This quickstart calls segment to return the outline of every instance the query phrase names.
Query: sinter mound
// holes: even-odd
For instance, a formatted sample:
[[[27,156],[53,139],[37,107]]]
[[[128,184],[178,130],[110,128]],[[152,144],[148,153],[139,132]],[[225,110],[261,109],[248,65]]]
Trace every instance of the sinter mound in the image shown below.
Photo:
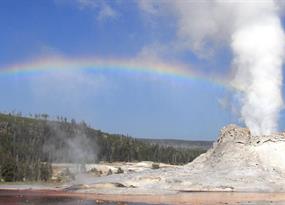
[[[285,133],[279,133],[266,136],[252,136],[247,128],[241,128],[235,125],[229,125],[221,130],[219,138],[214,144],[212,148],[192,162],[182,167],[169,168],[142,172],[138,173],[113,176],[99,178],[89,184],[91,189],[95,184],[110,183],[120,183],[125,188],[119,188],[113,190],[95,190],[95,192],[107,193],[111,191],[111,193],[143,193],[166,192],[189,191],[241,191],[264,192],[285,192]]]

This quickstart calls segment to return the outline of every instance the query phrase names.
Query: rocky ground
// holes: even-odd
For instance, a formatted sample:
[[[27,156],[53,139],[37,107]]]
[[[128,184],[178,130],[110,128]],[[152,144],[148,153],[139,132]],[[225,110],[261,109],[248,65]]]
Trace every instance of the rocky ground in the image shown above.
[[[66,189],[78,192],[86,192],[110,194],[150,194],[186,192],[199,191],[217,191],[260,192],[285,192],[285,133],[278,133],[268,136],[252,136],[247,128],[241,128],[235,125],[229,125],[221,130],[219,137],[212,147],[207,153],[203,154],[191,163],[184,166],[171,167],[156,169],[146,169],[140,172],[128,173],[98,177],[82,178],[82,183]]]
[[[114,162],[112,163],[102,162],[98,164],[82,164],[54,163],[52,164],[52,168],[53,172],[52,181],[57,182],[63,183],[68,182],[75,183],[74,182],[79,182],[85,179],[101,177],[112,175],[122,174],[126,174],[126,175],[134,173],[141,172],[148,170],[152,170],[165,168],[169,168],[180,167],[178,166],[161,163],[157,163],[149,161],[143,161],[139,162]]]

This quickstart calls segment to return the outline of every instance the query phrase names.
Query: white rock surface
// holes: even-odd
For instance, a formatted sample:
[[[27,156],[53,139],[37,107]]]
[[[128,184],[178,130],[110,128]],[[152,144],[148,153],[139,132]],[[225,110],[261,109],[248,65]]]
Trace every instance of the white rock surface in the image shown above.
[[[285,133],[278,133],[268,136],[251,136],[249,130],[245,128],[241,128],[235,125],[229,125],[221,130],[219,138],[214,144],[212,148],[191,163],[181,167],[164,168],[156,170],[146,170],[141,172],[115,175],[104,177],[96,178],[88,180],[88,188],[78,191],[119,194],[125,193],[130,194],[147,193],[151,194],[160,193],[174,193],[180,191],[240,191],[263,192],[285,192]],[[119,184],[119,186],[111,186],[111,189],[98,189],[98,184]]]

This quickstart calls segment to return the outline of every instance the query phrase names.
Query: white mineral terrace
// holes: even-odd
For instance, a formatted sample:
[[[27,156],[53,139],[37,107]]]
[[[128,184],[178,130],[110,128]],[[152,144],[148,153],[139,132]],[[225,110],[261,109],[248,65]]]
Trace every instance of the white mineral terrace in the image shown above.
[[[241,128],[235,125],[229,125],[221,130],[219,137],[212,147],[207,153],[203,154],[191,163],[184,166],[166,167],[155,170],[151,169],[146,169],[138,172],[98,177],[81,178],[83,185],[73,186],[69,189],[78,192],[89,192],[111,194],[120,194],[124,193],[129,194],[144,194],[173,193],[191,191],[226,191],[249,192],[285,192],[285,137],[284,133],[278,133],[267,136],[251,136],[249,130],[245,128]]]

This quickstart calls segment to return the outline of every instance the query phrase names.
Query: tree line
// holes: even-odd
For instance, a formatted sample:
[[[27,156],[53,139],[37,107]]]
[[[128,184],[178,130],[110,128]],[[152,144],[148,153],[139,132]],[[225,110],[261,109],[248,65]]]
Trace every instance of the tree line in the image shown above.
[[[33,118],[25,117],[18,115],[4,114],[0,114],[0,180],[5,181],[32,181],[49,180],[52,175],[52,170],[51,163],[95,163],[101,161],[111,162],[120,161],[130,162],[137,161],[150,161],[174,164],[184,164],[191,161],[206,150],[202,149],[193,149],[168,147],[144,142],[129,136],[110,134],[91,128],[84,122],[78,123],[73,120],[69,122],[66,118],[62,118],[52,121],[47,119],[47,115],[38,115],[42,117]]]

